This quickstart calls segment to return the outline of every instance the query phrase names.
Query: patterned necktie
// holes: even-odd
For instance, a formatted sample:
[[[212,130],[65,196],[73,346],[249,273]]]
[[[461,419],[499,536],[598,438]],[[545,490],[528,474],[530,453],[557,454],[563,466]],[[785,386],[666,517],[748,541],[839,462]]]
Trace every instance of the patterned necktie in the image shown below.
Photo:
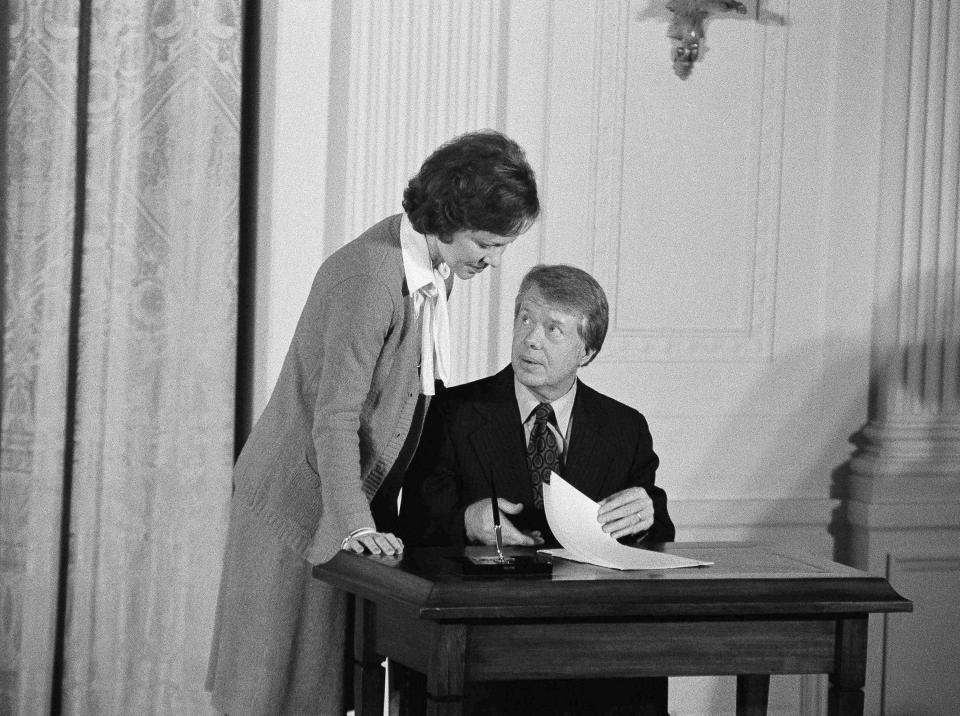
[[[556,438],[548,426],[548,422],[555,422],[554,413],[552,407],[549,403],[540,403],[534,410],[535,419],[527,448],[527,460],[534,500],[534,507],[539,510],[543,510],[542,484],[549,484],[551,471],[559,472],[559,452]]]

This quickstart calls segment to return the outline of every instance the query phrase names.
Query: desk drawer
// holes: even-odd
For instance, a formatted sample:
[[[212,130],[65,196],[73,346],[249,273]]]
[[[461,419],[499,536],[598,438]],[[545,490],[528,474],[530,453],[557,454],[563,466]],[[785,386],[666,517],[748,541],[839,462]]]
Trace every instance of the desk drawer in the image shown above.
[[[527,623],[471,626],[467,635],[467,680],[474,681],[527,678],[673,676],[735,674],[826,673],[833,670],[836,626],[833,620],[726,621],[700,621],[620,623]]]

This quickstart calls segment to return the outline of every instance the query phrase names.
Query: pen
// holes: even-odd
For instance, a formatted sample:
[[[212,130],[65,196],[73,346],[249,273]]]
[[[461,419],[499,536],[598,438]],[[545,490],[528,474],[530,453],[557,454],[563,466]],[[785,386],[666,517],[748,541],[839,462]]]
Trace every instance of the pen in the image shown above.
[[[498,554],[498,559],[501,563],[505,561],[502,548],[502,535],[499,508],[495,485],[492,478],[490,484],[491,500],[493,515],[493,519],[497,550]]]

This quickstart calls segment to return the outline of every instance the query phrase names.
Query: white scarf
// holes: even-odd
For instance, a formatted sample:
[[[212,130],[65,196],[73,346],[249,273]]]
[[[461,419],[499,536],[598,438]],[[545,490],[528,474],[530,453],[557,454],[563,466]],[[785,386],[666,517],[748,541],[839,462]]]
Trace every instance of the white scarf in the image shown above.
[[[450,342],[449,319],[445,279],[450,275],[450,269],[444,262],[433,268],[426,237],[414,230],[406,216],[402,214],[400,230],[401,248],[406,282],[414,303],[415,316],[422,317],[420,374],[422,394],[435,395],[435,380],[448,381],[450,373]]]
[[[435,390],[434,383],[438,379],[446,383],[450,374],[450,343],[449,320],[445,280],[445,274],[449,276],[449,269],[444,263],[433,271],[433,281],[420,288],[415,299],[415,311],[418,297],[422,307],[421,358],[420,374],[421,378],[421,390],[424,395],[434,395]]]

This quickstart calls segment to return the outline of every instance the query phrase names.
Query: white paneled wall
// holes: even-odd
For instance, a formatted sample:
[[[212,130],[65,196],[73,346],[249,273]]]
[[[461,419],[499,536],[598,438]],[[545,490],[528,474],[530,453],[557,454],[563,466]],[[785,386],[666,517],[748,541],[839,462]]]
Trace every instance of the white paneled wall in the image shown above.
[[[612,327],[599,358],[581,374],[585,382],[643,411],[651,426],[680,540],[747,539],[796,544],[829,557],[836,552],[894,580],[911,598],[938,584],[926,613],[937,621],[956,617],[940,596],[955,588],[958,551],[870,549],[905,532],[903,518],[871,532],[886,508],[871,501],[871,489],[901,495],[902,474],[849,468],[850,439],[871,417],[871,355],[874,351],[873,394],[877,396],[875,313],[886,292],[908,286],[910,297],[944,309],[879,315],[881,335],[887,320],[916,321],[949,359],[916,369],[923,385],[952,399],[936,418],[941,473],[953,465],[960,436],[956,423],[957,267],[958,8],[947,0],[832,1],[750,0],[747,15],[730,14],[707,21],[706,51],[687,81],[673,75],[664,0],[285,1],[265,9],[256,409],[266,401],[317,264],[376,219],[399,210],[404,183],[434,146],[465,129],[500,128],[523,144],[539,177],[543,219],[507,251],[502,268],[456,286],[453,300],[455,383],[486,375],[508,362],[513,298],[524,271],[538,261],[573,263],[594,272],[611,298]],[[673,679],[670,710],[677,715],[733,713],[732,679]],[[949,545],[959,526],[956,474],[938,477],[946,503],[913,502],[907,511],[927,530],[910,544]],[[821,678],[774,677],[770,713],[814,714],[826,711]],[[909,662],[930,627],[900,615],[870,644],[892,663]],[[874,658],[867,709],[882,706],[878,651]]]

